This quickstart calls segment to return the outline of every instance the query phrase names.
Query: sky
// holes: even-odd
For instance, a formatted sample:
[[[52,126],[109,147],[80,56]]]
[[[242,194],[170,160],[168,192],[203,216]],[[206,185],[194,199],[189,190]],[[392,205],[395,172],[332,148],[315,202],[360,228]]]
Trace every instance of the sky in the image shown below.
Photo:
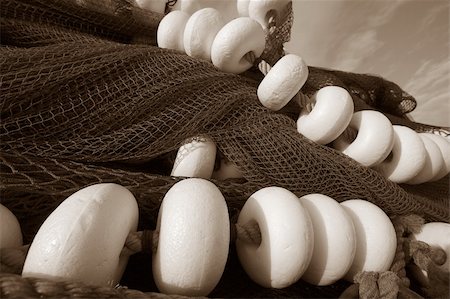
[[[416,98],[419,106],[409,115],[417,122],[450,127],[450,29],[449,25],[450,1],[446,0],[293,0],[294,14],[294,22],[290,42],[285,46],[288,52],[300,55],[308,65],[326,67],[346,71],[379,75],[397,84],[403,89]]]

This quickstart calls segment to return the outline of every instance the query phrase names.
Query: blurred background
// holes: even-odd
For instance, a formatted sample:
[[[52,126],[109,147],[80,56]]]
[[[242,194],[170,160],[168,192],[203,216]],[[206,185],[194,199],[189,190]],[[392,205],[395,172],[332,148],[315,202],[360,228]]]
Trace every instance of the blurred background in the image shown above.
[[[286,46],[287,51],[302,56],[309,65],[360,73],[376,74],[394,82],[417,99],[418,106],[410,115],[416,122],[442,126],[450,126],[450,29],[449,25],[450,1],[446,0],[293,0],[294,14],[294,21],[291,40]]]

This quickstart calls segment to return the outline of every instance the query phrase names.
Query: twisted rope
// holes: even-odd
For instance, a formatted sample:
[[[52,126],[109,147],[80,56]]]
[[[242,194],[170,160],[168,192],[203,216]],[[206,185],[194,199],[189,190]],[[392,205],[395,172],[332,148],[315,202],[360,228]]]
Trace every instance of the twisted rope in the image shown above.
[[[4,273],[0,273],[0,298],[76,298],[138,298],[168,298],[175,299],[188,297],[176,295],[168,295],[152,292],[143,292],[122,287],[118,288],[87,285],[83,283],[70,281],[51,281],[46,279],[40,278],[22,277],[16,274]]]
[[[144,231],[131,232],[127,237],[123,248],[120,255],[129,256],[141,252],[151,254],[157,250],[159,237],[159,232],[151,230],[142,230]],[[23,267],[29,247],[29,244],[18,248],[4,248],[0,249],[0,272],[6,273],[19,274],[22,272]],[[233,243],[237,238],[245,242],[252,243],[259,245],[261,242],[261,233],[259,227],[256,223],[248,223],[250,224],[243,225],[235,224],[230,226],[230,239]]]

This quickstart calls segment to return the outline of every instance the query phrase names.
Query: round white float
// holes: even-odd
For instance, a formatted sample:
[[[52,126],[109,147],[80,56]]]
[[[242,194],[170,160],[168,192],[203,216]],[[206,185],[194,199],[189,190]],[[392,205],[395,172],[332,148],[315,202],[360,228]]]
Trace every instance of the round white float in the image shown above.
[[[378,164],[385,160],[393,148],[394,140],[394,133],[392,125],[389,119],[380,112],[371,110],[363,110],[354,113],[350,123],[349,128],[358,132],[355,140],[349,142],[346,137],[346,131],[331,143],[334,148],[355,160],[359,163],[365,166],[370,167]]]
[[[355,199],[342,202],[341,204],[351,218],[353,222],[356,234],[356,250],[355,257],[351,266],[344,278],[353,283],[353,278],[358,272],[363,271],[383,272],[388,270],[393,262],[397,246],[396,233],[393,225],[388,216],[376,205],[364,200]]]
[[[446,172],[449,173],[450,171],[450,143],[448,139],[442,136],[436,134],[428,133],[420,133],[421,135],[426,137],[432,140],[437,144],[441,151],[446,165]]]
[[[257,90],[258,98],[262,105],[271,110],[277,111],[284,107],[300,90],[306,81],[308,76],[308,67],[302,58],[293,54],[287,54],[277,61],[260,83]]]
[[[328,86],[320,89],[315,96],[315,105],[311,112],[310,112],[303,108],[297,121],[297,129],[300,134],[317,143],[322,144],[327,144],[334,140],[346,129],[350,122],[353,115],[354,107],[353,101],[349,93],[344,88],[336,86]]]
[[[424,166],[427,155],[423,141],[415,131],[405,126],[393,125],[394,133],[394,144],[390,155],[382,162],[374,167],[374,169],[382,174],[386,178],[396,183],[405,183],[417,175],[421,171]]]
[[[356,250],[356,235],[354,226],[351,218],[340,204],[333,199],[325,195],[319,194],[310,194],[300,198],[302,204],[309,213],[312,223],[314,234],[314,249],[311,261],[305,273],[303,275],[301,279],[315,285],[330,285],[344,277],[352,264]]]
[[[201,137],[196,137],[187,141],[179,148],[171,174],[171,176],[193,177],[209,179],[212,175],[214,168],[216,153],[216,145],[209,137],[203,136]]]
[[[213,8],[203,8],[203,9],[196,11],[189,19],[186,24],[184,32],[184,49],[187,55],[209,61],[211,60],[211,46],[218,32],[225,24],[219,11]]]
[[[411,179],[406,182],[408,184],[420,184],[434,180],[442,178],[445,174],[445,162],[443,158],[442,153],[440,149],[436,143],[422,134],[417,134],[422,140],[425,147],[426,152],[425,159],[425,163],[423,167],[418,174]]]
[[[264,287],[277,288],[284,288],[298,281],[310,262],[313,250],[314,235],[310,218],[307,212],[300,202],[297,196],[288,190],[278,187],[268,187],[260,190],[251,195],[242,208],[237,223],[243,226],[256,223],[261,231],[261,244],[249,243],[238,238],[236,242],[237,253],[242,266],[252,280]]]
[[[221,12],[223,16],[225,22],[238,17],[237,5],[236,0],[178,0],[180,10],[185,12],[191,15],[197,11],[206,8],[213,8]]]
[[[116,184],[104,183],[86,187],[74,193],[61,203],[50,215],[41,226],[29,249],[23,269],[22,276],[43,278],[55,280],[68,280],[79,281],[87,284],[105,286],[114,286],[119,282],[128,261],[128,256],[120,255],[129,233],[136,231],[138,222],[138,206],[134,197],[128,189]]]
[[[0,203],[0,248],[15,248],[19,247],[23,245],[23,238],[20,225],[17,219],[13,213],[6,207]]]
[[[184,53],[184,31],[185,27],[190,15],[182,11],[174,10],[163,17],[159,24],[157,31],[157,41],[158,47],[163,48],[176,50],[180,51]]]
[[[213,64],[219,69],[225,72],[232,73],[241,73],[249,69],[253,64],[246,59],[245,55],[250,52],[254,53],[255,57],[259,57],[263,53],[265,46],[265,37],[264,32],[259,23],[252,19],[247,17],[240,17],[230,21],[218,32],[213,42],[211,49],[211,59]]]
[[[259,22],[266,31],[268,27],[269,16],[269,12],[273,12],[276,19],[278,19],[282,13],[286,8],[286,7],[291,0],[250,0],[248,6],[248,13],[249,17]]]
[[[434,142],[438,147],[442,155],[442,158],[443,164],[437,174],[430,180],[428,181],[436,181],[442,178],[447,175],[450,171],[450,144],[444,137],[430,133],[419,133],[419,135],[423,138],[428,139]],[[433,158],[439,160],[441,160],[438,158]],[[436,162],[440,163],[442,162],[438,161]]]
[[[189,296],[206,296],[212,291],[221,278],[228,256],[230,229],[228,210],[223,196],[217,187],[212,183],[206,180],[197,178],[183,180],[173,185],[166,194],[160,208],[156,230],[159,234],[158,248],[153,254],[153,276],[157,286],[160,291],[167,294],[175,294]]]

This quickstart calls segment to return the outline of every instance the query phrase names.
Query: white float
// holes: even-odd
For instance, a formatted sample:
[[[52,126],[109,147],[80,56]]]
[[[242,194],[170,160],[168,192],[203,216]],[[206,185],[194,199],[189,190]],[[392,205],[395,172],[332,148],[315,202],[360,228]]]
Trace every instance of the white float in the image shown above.
[[[23,268],[22,276],[43,278],[55,280],[79,281],[90,285],[109,286],[114,286],[119,282],[128,261],[128,256],[120,255],[129,233],[136,231],[138,222],[138,206],[136,200],[129,190],[119,185],[105,183],[90,186],[77,191],[61,203],[50,215],[41,226],[30,247]]]
[[[393,225],[388,216],[377,206],[367,201],[356,199],[342,202],[341,204],[350,216],[353,222],[356,234],[356,250],[355,257],[351,266],[344,278],[353,283],[353,278],[358,272],[363,271],[383,272],[389,270],[394,258],[397,246],[396,233]]]
[[[177,182],[165,195],[159,212],[156,231],[159,235],[158,248],[153,254],[153,275],[157,286],[160,291],[167,294],[175,294],[189,296],[206,296],[212,291],[219,281],[224,270],[228,255],[230,232],[230,228],[228,212],[224,197],[214,184],[204,179],[192,178]]]
[[[241,73],[252,67],[253,63],[248,61],[245,57],[246,53],[253,52],[255,57],[259,57],[263,52],[265,48],[265,35],[263,30],[259,23],[252,19],[247,17],[239,17],[228,22],[217,34],[213,42],[211,49],[211,59],[213,64],[219,69],[225,72],[232,73]]]
[[[300,198],[302,204],[308,212],[311,219],[314,232],[314,249],[311,261],[305,273],[303,274],[302,279],[309,283],[320,286],[332,284],[345,276],[352,264],[356,250],[356,235],[354,226],[351,218],[340,204],[333,199],[325,195],[319,194],[310,194]]]
[[[158,47],[163,48],[176,50],[180,51],[184,53],[184,30],[187,22],[188,22],[190,15],[182,11],[174,10],[163,17],[159,24],[157,31],[157,41]]]
[[[240,213],[237,223],[243,226],[256,223],[259,227],[261,234],[261,244],[249,243],[238,238],[235,243],[239,259],[244,269],[252,280],[264,287],[273,288],[284,288],[296,282],[302,275],[310,262],[313,250],[314,235],[311,221],[307,212],[300,202],[297,196],[288,190],[278,187],[266,187],[252,194],[245,204]]]
[[[220,12],[213,8],[204,8],[195,12],[188,20],[185,27],[183,41],[184,39],[184,49],[187,55],[193,57],[210,61],[211,59],[211,46],[218,32],[225,24]]]
[[[293,54],[287,54],[277,61],[264,78],[259,85],[257,91],[258,98],[262,105],[271,110],[277,111],[284,107],[300,90],[308,78],[308,67],[302,58]]]
[[[355,160],[359,163],[365,166],[370,167],[378,164],[385,160],[393,148],[394,140],[394,131],[390,120],[383,114],[377,111],[369,110],[354,112],[349,128],[357,131],[356,139],[350,142],[346,138],[346,132],[333,141],[332,146],[334,148]]]
[[[0,203],[0,248],[15,248],[19,247],[23,245],[23,238],[20,225],[17,219],[13,213],[6,207]]]
[[[382,162],[374,167],[374,169],[382,174],[386,178],[396,183],[404,183],[410,180],[418,174],[422,169],[424,167],[427,154],[423,141],[415,131],[405,126],[393,125],[394,133],[394,145],[391,154]]]
[[[423,167],[418,174],[411,179],[406,182],[408,184],[420,184],[441,178],[446,174],[442,171],[445,171],[445,162],[443,158],[442,153],[440,149],[436,143],[422,134],[417,134],[422,141],[425,147],[426,152],[425,159],[425,163]]]
[[[336,86],[328,86],[320,89],[315,96],[315,105],[310,113],[307,108],[303,108],[297,121],[297,128],[298,132],[314,142],[321,144],[327,144],[336,139],[341,134],[342,134],[349,124],[353,115],[354,107],[353,101],[349,93],[344,88]]]
[[[268,27],[269,13],[273,13],[276,19],[279,19],[280,16],[285,9],[288,4],[292,0],[250,0],[248,6],[248,14],[250,18],[257,20],[266,31]],[[241,8],[242,12],[245,10]]]
[[[214,168],[217,148],[215,144],[208,136],[204,136],[200,137],[195,137],[186,141],[179,149],[171,172],[171,176],[192,177],[203,178],[207,179],[211,178]]]
[[[236,0],[178,0],[177,3],[179,2],[179,9],[185,12],[190,15],[195,13],[195,12],[204,8],[213,8],[221,12],[223,16],[225,23],[239,16],[237,9],[237,5]]]
[[[429,181],[436,181],[442,178],[447,175],[450,171],[450,143],[443,137],[439,135],[428,133],[419,133],[419,135],[423,138],[429,139],[430,140],[434,142],[438,147],[441,153],[442,157],[443,165],[442,164],[440,171]],[[435,158],[435,159],[440,160],[439,158]],[[442,163],[439,160],[438,163]]]
[[[436,134],[428,133],[420,133],[421,135],[426,137],[432,140],[437,144],[441,151],[446,165],[446,169],[447,173],[450,172],[450,143],[448,139],[442,136]]]

